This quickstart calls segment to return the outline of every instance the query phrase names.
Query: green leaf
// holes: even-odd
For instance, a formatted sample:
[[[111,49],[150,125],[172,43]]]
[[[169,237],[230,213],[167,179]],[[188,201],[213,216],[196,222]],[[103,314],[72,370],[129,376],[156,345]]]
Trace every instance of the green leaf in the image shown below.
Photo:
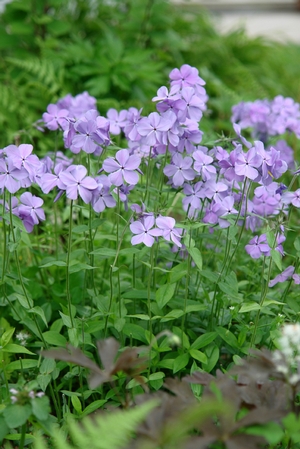
[[[173,310],[167,314],[165,316],[161,317],[161,322],[165,322],[177,319],[182,316],[184,315],[184,311],[180,309],[175,309]]]
[[[242,305],[239,311],[239,313],[244,313],[260,309],[260,305],[258,303],[254,302],[247,302]]]
[[[23,308],[28,309],[29,309],[33,308],[34,304],[32,299],[27,295],[27,298],[23,295],[15,293],[14,295]]]
[[[57,332],[53,331],[47,331],[42,334],[46,342],[51,345],[65,347],[67,343],[67,339],[64,336]]]
[[[79,226],[75,226],[72,228],[72,232],[75,234],[80,234],[88,231],[89,229],[90,228],[86,225],[77,225]]]
[[[239,347],[237,339],[233,333],[227,329],[226,329],[222,327],[218,327],[217,326],[216,331],[221,338],[228,344],[234,348],[237,349],[239,349]]]
[[[207,364],[205,364],[203,363],[202,367],[206,372],[210,372],[215,366],[217,363],[219,359],[219,349],[215,344],[211,344],[211,346],[207,347],[205,350],[206,355],[208,360]]]
[[[65,326],[69,328],[72,328],[72,324],[71,319],[68,315],[66,315],[60,311],[59,312]]]
[[[114,249],[108,248],[100,248],[88,254],[93,254],[97,256],[102,256],[100,257],[104,259],[106,258],[115,257],[117,253],[118,252]]]
[[[272,259],[275,263],[279,270],[282,271],[282,257],[278,250],[274,250],[276,249],[271,249],[271,255]]]
[[[203,304],[191,304],[186,307],[186,313],[189,313],[197,311],[206,310],[207,308],[207,306]]]
[[[91,413],[92,413],[96,410],[100,409],[107,401],[108,400],[96,400],[87,406],[83,411],[81,416],[85,416]]]
[[[245,434],[262,436],[263,437],[267,440],[269,444],[273,445],[277,445],[282,439],[284,435],[284,432],[280,425],[280,424],[274,422],[270,422],[262,425],[250,426],[248,427],[244,430]]]
[[[158,380],[163,379],[165,377],[165,373],[161,372],[158,372],[150,374],[149,379],[149,381]]]
[[[216,339],[217,333],[215,332],[207,332],[199,337],[192,343],[191,348],[194,349],[199,349],[204,347],[208,345]]]
[[[18,353],[25,354],[34,355],[36,354],[32,352],[25,348],[24,346],[15,344],[7,344],[2,350],[3,352],[14,353]]]
[[[9,427],[5,421],[4,416],[0,415],[0,444],[4,438],[9,431]]]
[[[82,406],[81,402],[77,396],[71,396],[71,401],[74,408],[77,413],[81,415],[82,413]]]
[[[44,396],[40,398],[39,397],[33,398],[31,401],[32,408],[32,412],[38,420],[43,421],[47,420],[49,417],[50,409],[49,398],[46,396]]]
[[[157,303],[159,308],[162,309],[172,298],[175,292],[176,287],[176,283],[169,283],[162,285],[156,292],[156,301]]]
[[[47,263],[43,265],[40,265],[40,268],[46,268],[54,266],[65,267],[67,266],[66,262],[58,260],[54,260],[54,261]]]
[[[199,270],[202,271],[203,264],[202,257],[201,253],[199,249],[195,247],[187,247],[187,249],[189,253]]]
[[[0,341],[1,342],[1,346],[4,347],[8,344],[12,337],[14,333],[15,329],[16,328],[10,328],[2,334]]]
[[[207,364],[207,356],[205,354],[198,350],[194,349],[190,349],[190,354],[194,359],[206,364]]]
[[[136,314],[134,315],[127,315],[127,317],[132,318],[134,318],[142,320],[149,321],[150,319],[150,317],[148,315],[144,314]],[[153,320],[153,317],[152,318]]]
[[[92,267],[92,266],[85,263],[82,263],[77,260],[73,260],[70,266],[69,271],[71,273],[82,272],[80,271],[96,269],[96,267]]]
[[[15,361],[14,361],[10,363],[6,366],[6,368],[8,371],[12,371],[17,370],[34,368],[38,366],[38,360],[36,359],[23,359]]]
[[[219,275],[218,274],[208,270],[202,270],[200,275],[206,278],[212,282],[215,283],[217,283],[219,279]]]
[[[11,404],[6,407],[3,412],[3,415],[5,419],[6,424],[11,428],[15,428],[21,426],[26,423],[27,420],[30,416],[32,412],[32,407],[28,404],[23,405],[15,404]]]
[[[48,327],[48,323],[43,309],[41,307],[37,306],[34,307],[27,311],[30,313],[35,314],[41,317],[46,326],[47,327]]]
[[[147,338],[146,338],[145,334],[145,330],[142,326],[130,323],[126,323],[123,328],[122,332],[127,336],[136,340],[143,342],[143,343],[148,344]]]
[[[170,283],[175,283],[187,274],[187,263],[186,261],[179,264],[172,268],[169,275]]]
[[[41,374],[37,376],[37,380],[38,384],[42,390],[43,391],[45,392],[47,387],[51,381],[51,375],[49,374]]]
[[[174,374],[179,371],[186,367],[187,364],[189,363],[190,357],[188,353],[185,353],[175,358],[173,366],[173,374]]]

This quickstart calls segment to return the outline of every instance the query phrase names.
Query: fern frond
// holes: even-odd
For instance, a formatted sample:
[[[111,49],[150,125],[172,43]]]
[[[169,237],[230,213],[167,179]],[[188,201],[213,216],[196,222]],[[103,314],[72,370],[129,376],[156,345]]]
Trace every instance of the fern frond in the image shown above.
[[[52,61],[45,59],[40,59],[36,57],[32,57],[31,59],[24,60],[16,59],[18,58],[7,57],[6,62],[22,70],[27,73],[32,75],[39,81],[52,90],[56,92],[60,87],[59,79],[62,76],[57,76],[57,69]]]
[[[159,403],[157,400],[152,400],[129,410],[122,410],[110,413],[98,415],[93,421],[90,417],[84,418],[79,425],[77,421],[69,421],[67,425],[73,444],[68,444],[63,434],[59,432],[53,437],[52,442],[56,449],[80,449],[84,448],[95,449],[122,449],[127,445],[134,432],[138,426],[146,417]],[[34,443],[34,449],[48,449],[44,440],[37,436]]]

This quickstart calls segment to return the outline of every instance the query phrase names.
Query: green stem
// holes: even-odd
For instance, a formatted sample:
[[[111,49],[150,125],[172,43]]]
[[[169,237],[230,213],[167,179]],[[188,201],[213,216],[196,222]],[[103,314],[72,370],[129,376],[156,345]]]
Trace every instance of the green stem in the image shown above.
[[[108,321],[111,310],[113,299],[113,275],[114,269],[118,260],[119,254],[124,237],[124,236],[129,225],[131,221],[132,215],[126,224],[123,230],[120,238],[119,241],[117,240],[118,244],[115,258],[113,263],[110,267],[109,273],[110,289],[110,297],[108,310],[107,315],[105,321],[104,334],[104,338],[106,338],[108,323]]]
[[[251,339],[250,345],[250,349],[252,348],[255,342],[256,335],[258,326],[258,322],[260,317],[261,309],[263,306],[264,301],[266,297],[268,289],[268,285],[270,280],[272,267],[272,259],[270,259],[269,267],[266,282],[264,282],[264,276],[266,257],[264,257],[264,258],[261,285],[261,298],[259,304],[259,310],[257,311],[255,320],[254,324],[254,328]]]
[[[70,260],[72,241],[72,234],[73,212],[73,200],[71,200],[70,209],[69,227],[68,242],[67,252],[66,265],[66,291],[68,306],[69,314],[72,328],[74,328],[73,314],[72,311],[72,304],[70,288]]]
[[[151,302],[151,284],[153,272],[154,258],[154,244],[151,248],[150,257],[150,270],[148,276],[147,295],[147,304],[149,320],[149,329],[148,327],[149,333],[149,342],[151,342],[153,333],[152,326],[152,321]]]
[[[25,438],[26,434],[26,423],[22,425],[21,432],[21,436],[19,445],[19,449],[24,449]]]

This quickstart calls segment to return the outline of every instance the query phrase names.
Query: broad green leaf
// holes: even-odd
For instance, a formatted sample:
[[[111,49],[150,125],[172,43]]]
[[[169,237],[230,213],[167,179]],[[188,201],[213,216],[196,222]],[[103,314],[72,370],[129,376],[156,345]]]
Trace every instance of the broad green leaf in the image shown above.
[[[124,334],[130,338],[140,341],[146,344],[148,344],[147,338],[146,338],[145,334],[145,330],[142,326],[135,324],[129,323],[125,323],[125,324],[122,331]]]
[[[218,327],[217,326],[216,331],[221,338],[228,344],[234,348],[237,349],[239,349],[239,347],[237,339],[233,333],[227,329],[226,329],[222,327]]]
[[[6,368],[8,371],[12,371],[17,370],[34,368],[38,366],[38,360],[36,359],[23,359],[15,361],[14,361],[10,363],[6,366]]]
[[[43,333],[43,336],[46,342],[51,345],[65,347],[67,343],[67,339],[62,335],[60,333],[53,331],[47,331]]]
[[[279,270],[282,271],[282,257],[278,250],[274,250],[276,249],[271,249],[271,255],[272,259],[275,263]]]
[[[72,324],[71,319],[68,315],[65,314],[60,311],[59,312],[65,326],[69,328],[72,328]]]
[[[214,341],[217,335],[217,333],[215,332],[207,332],[199,337],[192,343],[191,348],[194,349],[199,349],[204,347],[208,345],[213,341]]]
[[[244,313],[260,309],[260,305],[258,303],[254,302],[247,302],[242,305],[239,311],[239,313]]]
[[[189,313],[203,310],[207,310],[207,306],[202,304],[191,304],[186,307],[186,313]]]
[[[202,270],[203,264],[202,257],[201,253],[199,249],[195,247],[190,247],[186,249],[188,250],[188,251],[193,260],[200,271]]]
[[[182,316],[184,315],[184,311],[180,309],[175,309],[173,310],[167,314],[165,316],[161,317],[161,322],[165,322],[177,319]]]
[[[219,359],[219,349],[215,344],[211,344],[211,346],[210,346],[205,349],[205,353],[207,357],[208,362],[205,364],[203,363],[202,367],[206,372],[210,372],[215,366],[217,363]]]
[[[163,308],[172,298],[175,292],[176,287],[176,283],[169,283],[162,285],[156,292],[156,301],[160,309],[164,309]]]
[[[81,402],[77,396],[71,396],[71,401],[74,408],[77,413],[80,414],[82,413],[82,406]]]
[[[46,395],[40,398],[38,397],[32,399],[31,402],[32,408],[32,412],[38,420],[43,421],[47,420],[49,416],[50,410],[49,398]]]
[[[165,377],[165,373],[161,372],[158,372],[150,374],[149,379],[149,381],[157,380],[162,379]]]
[[[29,309],[33,308],[34,304],[32,299],[27,295],[27,298],[23,295],[16,293],[14,295],[19,302],[23,308],[28,309]]]
[[[187,364],[189,363],[190,357],[188,353],[185,353],[175,358],[173,366],[173,374],[174,374],[186,367]]]
[[[93,254],[97,256],[101,256],[103,259],[113,257],[115,257],[117,253],[116,249],[106,248],[100,248],[96,250],[95,250],[89,254]]]
[[[172,268],[169,275],[170,283],[175,283],[187,274],[187,262],[185,261],[181,263]]]
[[[85,416],[101,408],[107,401],[105,400],[96,400],[87,406],[83,411],[81,417]]]
[[[2,347],[4,347],[8,344],[12,337],[14,333],[15,329],[15,328],[10,327],[12,328],[10,328],[2,334],[0,341]]]
[[[218,274],[208,270],[202,270],[200,275],[206,278],[212,282],[215,283],[217,283],[219,279],[219,275]]]
[[[0,415],[0,444],[4,438],[9,431],[9,427],[5,421],[4,416],[2,415]]]
[[[41,374],[37,376],[37,381],[41,389],[45,392],[47,387],[51,381],[51,375],[49,374]]]
[[[194,349],[190,349],[190,354],[194,359],[203,363],[207,364],[207,356],[202,352],[198,350]]]
[[[36,306],[27,311],[29,313],[37,315],[41,317],[46,326],[47,327],[48,327],[48,323],[46,318],[44,310],[39,306]]]
[[[22,405],[16,404],[12,404],[10,405],[9,405],[4,409],[3,414],[6,424],[11,428],[16,428],[25,424],[27,420],[30,416],[32,412],[32,407],[28,404]]]
[[[14,353],[27,354],[31,355],[35,355],[36,354],[32,352],[25,348],[24,346],[15,344],[7,344],[2,350],[3,352]]]

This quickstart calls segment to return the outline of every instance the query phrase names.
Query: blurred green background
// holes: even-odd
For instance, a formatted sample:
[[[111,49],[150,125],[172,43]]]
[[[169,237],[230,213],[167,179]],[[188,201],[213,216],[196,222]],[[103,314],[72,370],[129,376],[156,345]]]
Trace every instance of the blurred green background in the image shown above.
[[[300,85],[298,79],[300,68],[300,46],[293,44],[284,45],[260,38],[250,39],[242,29],[222,36],[214,27],[209,13],[200,6],[192,11],[164,0],[22,0],[13,0],[5,9],[0,18],[0,130],[1,148],[12,143],[32,142],[38,152],[47,151],[52,144],[50,138],[35,129],[31,124],[40,119],[48,104],[56,101],[67,93],[74,95],[86,91],[97,98],[99,112],[104,115],[109,107],[120,109],[132,106],[143,107],[144,114],[154,110],[155,105],[150,101],[160,86],[167,84],[169,71],[186,63],[198,68],[201,76],[207,83],[206,88],[210,98],[206,115],[201,123],[201,129],[218,134],[232,128],[229,121],[232,104],[262,98],[272,98],[277,95],[289,96],[300,102]]]

